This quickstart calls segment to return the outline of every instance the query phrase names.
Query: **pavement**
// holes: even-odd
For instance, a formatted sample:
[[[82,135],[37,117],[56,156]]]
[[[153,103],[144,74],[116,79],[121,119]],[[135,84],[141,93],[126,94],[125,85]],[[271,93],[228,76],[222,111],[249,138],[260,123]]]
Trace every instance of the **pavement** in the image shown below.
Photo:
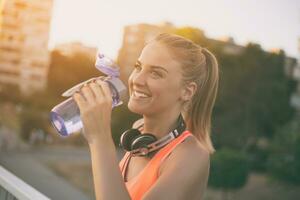
[[[45,164],[48,162],[68,162],[76,164],[77,163],[90,163],[90,156],[87,148],[77,147],[68,147],[64,146],[56,147],[43,145],[39,148],[32,148],[20,151],[0,151],[0,164],[27,183],[51,199],[56,200],[89,200],[94,198],[83,192],[65,179],[57,175]],[[272,181],[264,174],[251,173],[247,183],[244,187],[236,191],[231,191],[229,199],[240,200],[265,200],[270,199],[274,200],[289,199],[299,199],[300,194],[300,190],[299,186],[287,185],[276,181]],[[223,196],[223,192],[220,190],[216,190],[208,187],[204,199],[207,200],[221,200]],[[124,152],[118,151],[118,159],[122,157],[123,153]]]
[[[87,195],[80,191],[63,178],[57,175],[47,167],[32,156],[27,153],[15,153],[0,153],[0,164],[9,171],[45,195],[49,198],[55,200],[88,200],[90,199]]]
[[[54,173],[51,169],[47,167],[46,162],[62,162],[69,161],[83,163],[90,163],[90,157],[89,152],[87,148],[69,147],[53,147],[31,148],[25,151],[18,151],[0,152],[0,164],[5,168],[49,198],[55,200],[88,200],[92,199],[92,198],[77,188],[65,179]],[[120,151],[118,154],[119,160],[123,154]]]

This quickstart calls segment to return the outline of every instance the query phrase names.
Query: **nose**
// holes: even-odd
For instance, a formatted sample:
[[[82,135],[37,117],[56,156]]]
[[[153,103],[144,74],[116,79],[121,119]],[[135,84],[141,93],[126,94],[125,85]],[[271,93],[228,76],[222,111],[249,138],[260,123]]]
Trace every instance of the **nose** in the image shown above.
[[[134,85],[138,85],[142,86],[146,84],[146,75],[143,71],[143,70],[138,72],[134,72],[130,75],[132,76],[130,77],[132,82]]]

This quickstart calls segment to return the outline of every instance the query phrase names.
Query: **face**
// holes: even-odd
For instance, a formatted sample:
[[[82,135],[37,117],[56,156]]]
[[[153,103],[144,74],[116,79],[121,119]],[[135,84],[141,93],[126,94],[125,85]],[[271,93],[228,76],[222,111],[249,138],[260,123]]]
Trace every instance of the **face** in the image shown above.
[[[135,67],[128,80],[130,98],[128,104],[128,108],[133,112],[143,115],[151,115],[164,112],[169,112],[173,109],[178,109],[179,112],[181,108],[183,90],[181,82],[182,78],[182,73],[180,65],[171,55],[167,47],[157,42],[153,42],[147,45],[146,45],[136,63]]]

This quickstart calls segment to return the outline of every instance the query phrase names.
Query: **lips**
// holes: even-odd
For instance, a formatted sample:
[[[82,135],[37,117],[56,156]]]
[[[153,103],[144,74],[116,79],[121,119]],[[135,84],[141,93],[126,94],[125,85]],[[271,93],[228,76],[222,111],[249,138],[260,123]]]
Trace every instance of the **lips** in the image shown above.
[[[152,96],[147,93],[139,90],[133,90],[132,95],[133,96],[137,98],[148,98]]]
[[[139,91],[133,91],[133,95],[136,97],[141,98],[147,98],[151,96],[147,94]]]

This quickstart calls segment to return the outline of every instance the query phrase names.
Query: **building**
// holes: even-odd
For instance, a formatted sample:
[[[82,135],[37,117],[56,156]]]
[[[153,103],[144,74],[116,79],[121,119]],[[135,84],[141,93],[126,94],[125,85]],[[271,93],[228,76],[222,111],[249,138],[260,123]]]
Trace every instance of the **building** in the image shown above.
[[[13,85],[18,86],[22,94],[27,95],[35,91],[44,89],[47,83],[47,76],[49,65],[48,41],[53,0],[1,0],[0,5],[0,86]]]
[[[79,42],[70,42],[72,43],[68,43],[60,44],[55,46],[54,51],[59,51],[62,55],[67,56],[71,56],[77,53],[83,54],[86,55],[92,59],[95,60],[97,52],[97,48],[93,47],[86,46]]]

